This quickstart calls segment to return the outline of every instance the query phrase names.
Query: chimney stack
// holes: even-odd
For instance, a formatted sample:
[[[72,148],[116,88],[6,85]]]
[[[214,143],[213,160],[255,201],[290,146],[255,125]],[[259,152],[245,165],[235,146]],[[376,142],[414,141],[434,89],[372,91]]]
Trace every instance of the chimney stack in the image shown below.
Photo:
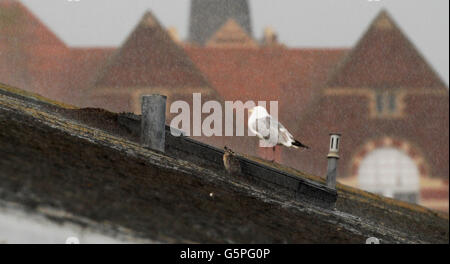
[[[329,153],[327,157],[328,161],[327,176],[327,186],[330,188],[334,189],[336,188],[337,166],[337,165],[339,157],[338,151],[339,153],[339,147],[341,134],[337,133],[330,133],[330,144]]]
[[[143,95],[141,108],[142,112],[141,125],[141,144],[145,147],[162,152],[166,151],[165,150],[165,138],[166,106],[166,102],[167,96],[162,95],[153,94],[155,95]]]

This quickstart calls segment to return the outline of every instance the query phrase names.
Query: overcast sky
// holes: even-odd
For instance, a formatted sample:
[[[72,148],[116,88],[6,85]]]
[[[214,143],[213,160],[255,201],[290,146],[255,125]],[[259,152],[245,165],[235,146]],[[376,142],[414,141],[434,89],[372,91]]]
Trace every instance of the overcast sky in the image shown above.
[[[270,25],[278,32],[280,41],[292,47],[350,47],[354,45],[381,8],[386,8],[409,38],[416,46],[447,84],[449,80],[449,0],[293,0],[250,0],[251,15],[254,34],[259,38],[266,26]],[[190,0],[49,0],[20,0],[27,6],[64,41],[70,46],[117,46],[121,44],[146,10],[151,10],[165,27],[175,26],[183,39],[187,36]]]

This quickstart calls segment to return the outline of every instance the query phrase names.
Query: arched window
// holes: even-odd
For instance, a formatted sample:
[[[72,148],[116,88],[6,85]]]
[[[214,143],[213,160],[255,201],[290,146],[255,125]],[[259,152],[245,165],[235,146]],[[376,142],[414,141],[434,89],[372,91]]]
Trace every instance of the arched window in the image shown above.
[[[366,155],[360,164],[358,174],[359,187],[365,190],[383,195],[389,197],[413,203],[418,203],[419,197],[419,172],[417,166],[411,158],[403,152],[393,147],[382,147],[374,150]]]

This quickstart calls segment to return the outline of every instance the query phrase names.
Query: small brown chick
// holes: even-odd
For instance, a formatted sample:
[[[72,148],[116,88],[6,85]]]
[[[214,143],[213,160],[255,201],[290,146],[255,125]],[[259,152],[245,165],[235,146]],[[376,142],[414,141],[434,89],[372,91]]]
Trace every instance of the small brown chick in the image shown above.
[[[239,161],[235,154],[232,150],[225,146],[224,149],[225,151],[223,157],[224,166],[226,170],[229,175],[239,175],[241,172],[240,162]]]

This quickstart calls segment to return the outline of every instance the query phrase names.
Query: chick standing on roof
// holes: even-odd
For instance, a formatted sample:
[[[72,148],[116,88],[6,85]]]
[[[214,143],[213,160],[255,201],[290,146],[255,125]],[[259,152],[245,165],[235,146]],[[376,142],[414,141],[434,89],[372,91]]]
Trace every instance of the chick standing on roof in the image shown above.
[[[272,147],[275,153],[275,145],[282,145],[288,147],[299,148],[304,148],[308,149],[309,147],[303,144],[299,141],[295,139],[289,131],[280,123],[269,115],[267,111],[263,106],[257,106],[249,110],[250,116],[248,122],[248,126],[251,132],[255,134],[260,140]]]
[[[225,150],[224,153],[223,158],[224,166],[229,175],[238,175],[242,172],[241,171],[240,163],[235,154],[233,151],[225,146],[224,149]]]

